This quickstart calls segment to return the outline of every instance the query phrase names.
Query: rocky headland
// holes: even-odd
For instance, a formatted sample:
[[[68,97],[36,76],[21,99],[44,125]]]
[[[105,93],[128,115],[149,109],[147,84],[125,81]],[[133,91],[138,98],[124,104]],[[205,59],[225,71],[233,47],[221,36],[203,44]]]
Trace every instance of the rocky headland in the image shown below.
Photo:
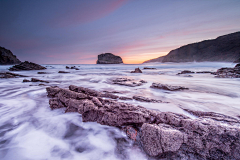
[[[119,56],[117,56],[111,53],[104,53],[99,55],[98,54],[98,59],[96,63],[99,64],[119,64],[123,63],[122,58]]]
[[[83,122],[96,122],[105,125],[114,126],[121,129],[147,153],[151,157],[170,159],[210,159],[214,160],[225,159],[240,159],[240,123],[239,119],[221,114],[210,112],[193,111],[185,109],[186,112],[195,116],[195,118],[193,119],[185,115],[168,112],[162,112],[153,110],[149,110],[143,107],[121,102],[114,100],[102,98],[103,97],[102,93],[91,89],[70,85],[68,89],[64,89],[57,87],[48,87],[46,88],[48,95],[51,109],[65,108],[65,112],[77,112],[82,115]],[[139,97],[135,97],[137,100]]]
[[[18,64],[22,62],[14,55],[13,54],[10,50],[3,48],[5,47],[0,47],[0,65],[5,65]]]
[[[230,34],[224,35],[211,40],[205,40],[201,42],[189,44],[173,50],[169,52],[166,56],[162,56],[158,58],[146,61],[143,63],[154,62],[195,62],[193,61],[200,62],[208,61],[221,62],[233,62],[238,63],[240,59],[240,32],[236,32]]]

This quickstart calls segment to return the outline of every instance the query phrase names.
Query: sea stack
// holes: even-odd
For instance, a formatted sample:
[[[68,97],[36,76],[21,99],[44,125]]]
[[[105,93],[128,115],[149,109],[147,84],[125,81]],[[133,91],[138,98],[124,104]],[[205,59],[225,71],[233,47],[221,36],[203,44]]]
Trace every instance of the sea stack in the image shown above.
[[[13,54],[10,50],[3,48],[5,47],[0,47],[0,65],[5,65],[18,64],[22,62],[14,55]]]
[[[117,56],[111,53],[105,53],[98,55],[98,57],[97,64],[119,64],[123,63],[122,58],[119,56]]]

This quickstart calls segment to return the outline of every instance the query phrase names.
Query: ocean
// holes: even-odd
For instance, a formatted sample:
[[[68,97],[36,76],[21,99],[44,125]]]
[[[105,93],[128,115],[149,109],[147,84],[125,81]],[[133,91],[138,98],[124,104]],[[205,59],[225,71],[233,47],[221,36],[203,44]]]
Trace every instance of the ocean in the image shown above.
[[[142,106],[149,109],[179,113],[195,118],[195,117],[182,109],[187,109],[220,113],[231,116],[236,116],[240,115],[240,79],[234,78],[216,78],[214,75],[207,73],[175,75],[184,70],[190,70],[195,72],[204,71],[215,71],[222,67],[234,67],[235,63],[206,62],[192,63],[155,63],[132,65],[125,64],[113,65],[88,64],[62,65],[41,65],[48,68],[40,72],[47,72],[50,74],[37,74],[38,71],[17,71],[13,73],[29,76],[17,78],[0,79],[0,160],[57,160],[62,159],[75,160],[121,160],[119,159],[139,160],[150,159],[139,146],[128,138],[125,133],[116,127],[106,126],[93,122],[82,122],[81,114],[75,113],[64,113],[64,109],[51,110],[49,106],[46,90],[46,86],[58,86],[61,88],[68,88],[69,84],[88,88],[100,91],[117,91],[116,95],[130,97],[137,95],[163,101],[169,103],[155,103],[141,102],[134,100],[118,100],[120,101]],[[138,80],[144,80],[148,82],[140,86],[134,87],[113,84],[109,82],[115,78],[128,78]],[[190,90],[174,91],[169,91],[158,89],[150,88],[151,84],[155,82],[186,87]],[[22,83],[23,79],[31,79],[32,77],[51,82],[41,86],[37,85],[43,82],[34,82]],[[142,69],[143,73],[129,73],[138,67]],[[0,66],[0,72],[5,72],[10,66]],[[66,69],[66,66],[76,66],[80,70]],[[151,70],[144,70],[143,67],[152,67],[157,69]],[[71,73],[58,73],[58,71],[67,71]]]

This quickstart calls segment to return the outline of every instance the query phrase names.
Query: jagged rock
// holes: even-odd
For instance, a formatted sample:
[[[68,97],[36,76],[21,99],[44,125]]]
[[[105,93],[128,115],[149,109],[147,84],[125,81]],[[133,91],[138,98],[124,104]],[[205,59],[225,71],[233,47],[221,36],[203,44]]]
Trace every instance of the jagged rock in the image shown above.
[[[31,62],[30,62],[27,61],[23,62],[18,65],[16,65],[10,68],[9,70],[11,71],[15,71],[28,70],[42,70],[46,69],[46,68],[42,66]]]
[[[157,69],[155,68],[145,67],[142,69]],[[145,62],[144,61],[144,63],[145,63]]]
[[[149,87],[153,88],[162,89],[172,91],[185,90],[189,89],[188,88],[180,86],[173,86],[165,84],[157,83],[151,83],[153,84]]]
[[[0,78],[13,78],[24,77],[28,77],[28,76],[17,74],[9,72],[2,72],[4,73],[0,73]]]
[[[176,75],[183,74],[187,74],[196,73],[188,70],[183,70],[185,71],[182,71]]]
[[[139,68],[135,68],[135,70],[133,71],[130,72],[132,73],[142,73],[142,72]]]
[[[134,99],[138,101],[145,102],[158,103],[162,103],[162,101],[160,100],[150,99],[145,97],[139,96],[133,96],[133,100]]]
[[[69,73],[71,72],[62,71],[57,72],[60,73]]]
[[[119,64],[123,63],[122,58],[120,56],[116,56],[111,53],[105,53],[98,55],[97,65],[98,64]]]
[[[112,82],[110,83],[114,84],[123,85],[133,87],[140,86],[144,84],[142,83],[148,83],[146,81],[142,80],[137,81],[137,80],[125,78],[117,78],[110,81]]]
[[[22,62],[14,55],[13,54],[10,50],[3,48],[5,47],[0,47],[0,65],[5,65],[14,64],[18,64]]]
[[[211,74],[217,75],[214,77],[221,78],[240,78],[240,64],[238,64],[233,68],[221,68],[216,71],[218,72],[214,72]]]
[[[101,92],[86,88],[70,85],[69,89],[63,89],[56,87],[47,87],[46,89],[50,98],[49,102],[51,109],[66,108],[65,112],[77,112],[82,114],[83,122],[96,122],[105,125],[114,126],[122,128],[131,139],[136,140],[141,143],[141,145],[146,153],[151,156],[168,159],[210,159],[214,160],[221,159],[240,159],[240,123],[238,119],[220,114],[209,112],[205,112],[186,110],[188,112],[197,116],[194,120],[189,117],[181,114],[179,114],[168,112],[162,112],[149,110],[140,106],[135,106],[131,104],[123,103],[107,99],[100,98]]]

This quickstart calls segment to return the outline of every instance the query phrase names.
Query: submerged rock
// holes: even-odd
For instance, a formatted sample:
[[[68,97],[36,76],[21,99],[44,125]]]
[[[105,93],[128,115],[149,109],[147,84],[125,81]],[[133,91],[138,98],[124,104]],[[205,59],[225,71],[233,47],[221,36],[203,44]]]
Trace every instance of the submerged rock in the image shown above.
[[[77,112],[81,114],[83,122],[96,122],[105,125],[114,126],[122,128],[130,138],[139,142],[146,153],[150,156],[168,159],[210,159],[214,160],[221,159],[240,159],[240,123],[238,119],[220,114],[209,112],[205,112],[186,110],[188,112],[197,116],[194,120],[187,116],[170,112],[161,112],[147,109],[143,107],[111,100],[101,98],[101,92],[86,88],[71,85],[68,89],[62,89],[58,87],[47,87],[48,98],[50,96],[49,104],[52,109],[61,108],[66,108],[65,112]]]
[[[42,82],[49,83],[49,81],[42,80],[35,78],[31,78],[31,81],[26,79],[23,80],[23,82]]]
[[[153,84],[149,87],[154,88],[166,90],[173,91],[183,90],[187,90],[188,88],[180,86],[173,86],[165,84],[157,83],[151,83]]]
[[[114,55],[111,53],[105,53],[98,55],[97,65],[98,64],[119,64],[123,63],[122,58],[119,56]]]
[[[145,67],[142,69],[157,69],[155,68]]]
[[[0,78],[12,78],[25,77],[29,77],[27,76],[18,74],[9,72],[2,72],[4,73],[0,73]]]
[[[194,72],[189,70],[186,70],[182,71],[176,75],[183,74],[187,74],[196,73]]]
[[[35,63],[30,62],[26,61],[24,62],[23,62],[18,65],[16,65],[10,68],[9,70],[11,71],[15,71],[30,70],[42,70],[46,69],[46,68],[42,66]]]
[[[5,65],[14,64],[18,64],[22,62],[14,55],[13,54],[10,50],[3,48],[5,47],[0,47],[0,65]]]
[[[139,68],[135,68],[135,70],[133,71],[130,72],[132,73],[142,73],[142,72]]]
[[[125,78],[117,78],[110,81],[112,82],[110,83],[115,84],[127,86],[134,87],[143,85],[143,83],[147,83],[147,81],[141,80],[138,81],[133,79]]]
[[[60,73],[69,73],[71,72],[62,71],[57,72]]]

